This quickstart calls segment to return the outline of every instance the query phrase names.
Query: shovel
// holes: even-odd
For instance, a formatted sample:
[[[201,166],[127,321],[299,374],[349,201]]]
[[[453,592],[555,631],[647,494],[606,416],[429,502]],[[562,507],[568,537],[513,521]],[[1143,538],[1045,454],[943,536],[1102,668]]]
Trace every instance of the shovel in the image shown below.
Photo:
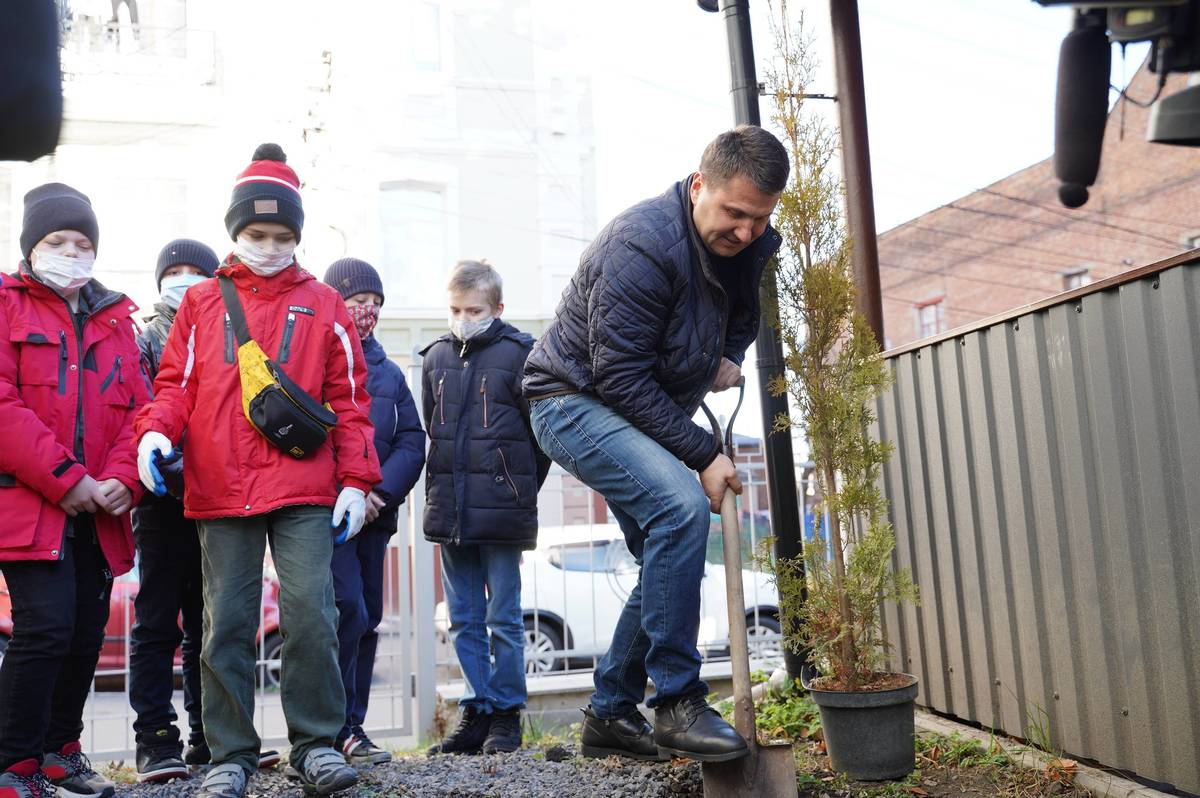
[[[755,712],[751,689],[747,632],[740,546],[740,533],[736,496],[732,489],[726,488],[721,507],[721,512],[734,705],[734,728],[748,743],[750,755],[732,761],[702,764],[704,798],[796,798],[798,792],[793,747],[787,743],[761,745],[757,740]],[[745,377],[738,382],[739,393],[738,402],[722,436],[719,423],[706,405],[702,405],[723,453],[733,456],[733,425],[744,398]]]

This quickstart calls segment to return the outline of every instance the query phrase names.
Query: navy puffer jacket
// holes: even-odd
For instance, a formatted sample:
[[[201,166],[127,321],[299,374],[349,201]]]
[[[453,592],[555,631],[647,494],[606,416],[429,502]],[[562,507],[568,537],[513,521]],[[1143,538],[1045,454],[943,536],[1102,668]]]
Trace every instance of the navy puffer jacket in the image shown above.
[[[759,286],[764,268],[779,246],[781,237],[770,227],[737,258],[748,266],[738,272],[737,298],[732,306],[693,227],[688,177],[658,197],[641,202],[616,217],[588,247],[548,329],[538,341],[526,364],[524,386],[528,400],[576,391],[594,394],[690,467],[701,471],[717,456],[717,445],[710,431],[691,419],[711,386],[723,356],[740,365],[757,332],[760,312]]]
[[[373,525],[394,533],[397,523],[397,509],[419,479],[425,460],[424,434],[415,404],[401,369],[387,357],[383,347],[372,335],[362,341],[363,354],[368,366],[366,386],[371,399],[370,417],[374,430],[374,442],[381,469],[381,482],[373,489],[387,502]]]
[[[423,414],[430,440],[427,460],[424,532],[427,539],[438,543],[516,545],[527,550],[537,546],[537,494],[551,464],[534,442],[529,422],[529,411],[521,390],[522,371],[534,339],[498,319],[486,330],[464,344],[452,335],[445,335],[423,350]]]

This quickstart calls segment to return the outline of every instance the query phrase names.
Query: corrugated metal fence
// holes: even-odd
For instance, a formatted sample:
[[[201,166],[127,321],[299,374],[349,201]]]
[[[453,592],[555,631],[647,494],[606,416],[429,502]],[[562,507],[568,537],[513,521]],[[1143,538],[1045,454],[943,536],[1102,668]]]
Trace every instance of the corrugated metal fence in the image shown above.
[[[897,537],[896,563],[911,569],[922,590],[921,607],[885,610],[885,625],[897,665],[921,678],[919,704],[1022,737],[1033,725],[1048,729],[1053,744],[1067,752],[1200,793],[1200,256],[1191,253],[887,354],[896,384],[878,403],[878,432],[897,448],[883,475]]]

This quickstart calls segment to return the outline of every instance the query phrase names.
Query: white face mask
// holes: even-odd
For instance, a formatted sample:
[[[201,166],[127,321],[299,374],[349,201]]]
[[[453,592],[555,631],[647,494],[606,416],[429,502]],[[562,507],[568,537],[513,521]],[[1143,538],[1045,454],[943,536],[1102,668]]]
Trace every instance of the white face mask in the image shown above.
[[[93,277],[94,256],[82,257],[71,257],[34,250],[31,265],[32,272],[41,282],[60,292],[74,292],[89,282]]]
[[[160,298],[163,303],[174,309],[178,309],[181,304],[184,295],[188,288],[206,279],[205,275],[185,274],[178,274],[164,277],[161,282],[161,291]]]
[[[461,341],[465,342],[485,331],[489,328],[494,320],[494,316],[488,316],[476,321],[450,319],[449,324],[450,330],[453,335]]]
[[[294,261],[295,244],[289,244],[278,250],[267,250],[244,238],[240,237],[236,240],[233,251],[234,255],[254,273],[266,277],[272,276],[282,271],[291,265]]]

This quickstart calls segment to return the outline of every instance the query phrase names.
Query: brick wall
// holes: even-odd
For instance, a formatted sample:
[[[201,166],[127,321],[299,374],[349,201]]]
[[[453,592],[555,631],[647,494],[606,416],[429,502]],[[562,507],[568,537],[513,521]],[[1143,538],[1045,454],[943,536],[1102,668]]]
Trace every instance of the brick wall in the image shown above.
[[[1200,149],[1146,143],[1147,110],[1120,102],[1108,118],[1099,177],[1086,206],[1072,210],[1061,206],[1050,158],[882,234],[878,242],[887,345],[898,346],[923,337],[921,321],[926,321],[925,332],[949,329],[1065,291],[1067,275],[1075,271],[1091,282],[1192,249],[1191,239],[1200,235]],[[1142,100],[1152,96],[1157,77],[1143,69],[1133,81],[1128,94]],[[1185,76],[1172,76],[1163,94],[1185,88]]]

